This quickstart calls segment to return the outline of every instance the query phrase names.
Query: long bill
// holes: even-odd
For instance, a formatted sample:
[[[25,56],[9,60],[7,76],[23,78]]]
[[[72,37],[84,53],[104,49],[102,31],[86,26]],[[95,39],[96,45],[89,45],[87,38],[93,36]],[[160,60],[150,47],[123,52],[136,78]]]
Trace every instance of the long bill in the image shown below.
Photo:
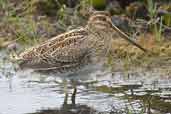
[[[129,36],[123,32],[117,27],[112,23],[112,28],[121,35],[122,38],[126,40],[130,43],[142,50],[142,51],[147,52],[149,50],[147,50],[140,45],[135,42],[129,38]]]

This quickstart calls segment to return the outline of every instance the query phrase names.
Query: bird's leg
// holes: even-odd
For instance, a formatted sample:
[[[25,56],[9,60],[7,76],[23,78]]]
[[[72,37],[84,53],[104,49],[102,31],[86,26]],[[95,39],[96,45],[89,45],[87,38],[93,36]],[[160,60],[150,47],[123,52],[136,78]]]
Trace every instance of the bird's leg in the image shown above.
[[[67,80],[64,80],[64,95],[65,93],[64,103],[62,104],[67,105],[68,97],[68,91],[67,84]]]
[[[74,88],[71,98],[72,104],[75,105],[77,103],[75,102],[77,90],[76,83],[77,82],[73,81],[73,88]]]

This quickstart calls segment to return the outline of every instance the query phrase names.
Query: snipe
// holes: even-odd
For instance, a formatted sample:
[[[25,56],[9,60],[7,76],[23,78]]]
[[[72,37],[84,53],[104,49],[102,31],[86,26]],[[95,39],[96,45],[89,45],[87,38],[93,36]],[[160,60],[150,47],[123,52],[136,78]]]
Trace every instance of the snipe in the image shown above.
[[[100,55],[95,52],[106,52],[107,54],[107,49],[110,48],[110,44],[111,40],[115,37],[115,34],[119,33],[122,37],[131,43],[139,48],[144,51],[146,51],[146,50],[128,38],[128,36],[121,31],[115,26],[112,23],[111,18],[109,13],[104,11],[95,11],[90,17],[86,27],[83,27],[76,29],[70,31],[57,36],[25,51],[18,56],[13,59],[15,61],[19,61],[19,65],[23,68],[30,68],[35,70],[36,71],[53,71],[61,73],[72,71],[70,72],[74,72],[88,64],[93,63],[92,58],[96,55]]]
[[[121,31],[115,26],[112,23],[111,18],[109,13],[104,11],[95,11],[90,17],[86,26],[76,29],[70,31],[57,36],[47,41],[29,49],[20,54],[19,56],[14,58],[14,61],[18,61],[21,68],[29,68],[35,70],[33,71],[46,72],[53,72],[61,74],[72,74],[78,72],[83,69],[87,66],[91,64],[98,63],[99,61],[98,57],[102,57],[106,55],[108,52],[109,47],[110,49],[112,37],[113,38],[115,38],[115,35],[119,33],[122,37],[123,38],[139,48],[144,51],[146,51],[146,50],[128,38],[128,36]],[[76,89],[75,88],[74,93],[72,99],[76,98],[74,97],[76,93]],[[66,98],[67,100],[67,96],[66,94]],[[71,101],[75,102],[74,100]]]

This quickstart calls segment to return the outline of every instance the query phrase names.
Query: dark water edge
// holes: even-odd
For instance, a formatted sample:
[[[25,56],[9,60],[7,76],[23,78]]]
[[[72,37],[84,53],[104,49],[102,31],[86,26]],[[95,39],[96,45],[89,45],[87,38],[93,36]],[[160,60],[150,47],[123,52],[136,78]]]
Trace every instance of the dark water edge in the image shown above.
[[[112,73],[108,71],[97,71],[92,74],[88,74],[86,78],[81,76],[76,77],[77,83],[76,104],[73,103],[71,98],[74,88],[73,83],[70,78],[65,80],[69,81],[65,84],[63,83],[64,78],[58,77],[53,75],[49,76],[36,73],[32,73],[29,71],[20,71],[16,72],[13,65],[7,58],[8,54],[5,52],[1,51],[0,56],[0,96],[0,114],[171,114],[171,78],[170,74],[166,72],[162,72],[163,70],[157,68],[149,71],[138,70],[126,72],[114,72]],[[68,100],[67,104],[64,102],[66,97],[64,93],[64,89],[67,85],[68,89]]]

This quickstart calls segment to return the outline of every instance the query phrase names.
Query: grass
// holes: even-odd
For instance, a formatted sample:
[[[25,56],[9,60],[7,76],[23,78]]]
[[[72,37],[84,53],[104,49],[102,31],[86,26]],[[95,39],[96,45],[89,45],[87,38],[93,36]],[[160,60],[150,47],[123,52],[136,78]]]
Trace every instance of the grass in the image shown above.
[[[162,41],[158,42],[157,40],[156,42],[155,36],[151,34],[147,34],[144,36],[140,36],[139,40],[137,42],[140,44],[149,51],[149,53],[145,53],[139,49],[128,43],[123,40],[118,39],[114,41],[113,42],[111,54],[112,54],[112,58],[110,55],[108,58],[108,62],[107,64],[113,68],[113,70],[117,69],[119,67],[117,61],[118,61],[118,59],[122,66],[121,65],[121,70],[126,70],[124,71],[135,69],[138,67],[139,68],[146,68],[144,69],[163,67],[167,65],[171,64],[170,58],[171,54],[171,41],[166,41],[168,42]]]
[[[156,23],[154,26],[154,33],[157,41],[162,41],[162,33],[164,29],[162,28],[163,26],[162,27],[163,23],[163,17],[160,17],[160,20],[159,25],[158,27]]]
[[[15,8],[8,8],[13,4],[8,3],[8,1],[2,0],[0,2],[0,6],[2,6],[2,8],[3,8],[5,12],[3,17],[2,18],[2,22],[0,22],[4,25],[1,27],[5,30],[3,31],[7,31],[9,32],[5,34],[11,34],[11,39],[18,39],[18,41],[23,43],[24,44],[29,44],[32,43],[30,42],[35,43],[29,40],[33,39],[33,41],[37,41],[35,40],[37,36],[36,35],[36,23],[31,19],[27,17],[27,18],[22,17],[18,15],[17,16],[17,12]],[[3,36],[7,38],[10,36],[6,35],[8,36]]]
[[[29,19],[26,20],[25,18],[17,17],[18,16],[14,17],[10,16],[11,17],[6,17],[7,24],[8,23],[10,23],[9,26],[12,32],[13,32],[13,36],[14,34],[17,40],[18,39],[19,42],[23,44],[27,44],[28,45],[33,44],[37,42],[36,26],[36,24],[33,20]]]
[[[71,11],[65,5],[57,4],[60,5],[58,9],[53,9],[53,12],[55,12],[55,15],[50,15],[46,14],[46,13],[51,11],[54,6],[53,0],[49,1],[44,0],[46,1],[44,2],[48,2],[47,7],[45,6],[41,6],[42,1],[38,0],[27,0],[18,2],[18,1],[9,2],[6,0],[0,0],[0,9],[0,15],[2,12],[2,17],[0,21],[0,25],[2,23],[3,26],[0,26],[1,27],[3,28],[6,33],[5,38],[10,36],[6,35],[8,34],[12,34],[10,37],[12,37],[12,39],[19,39],[18,41],[23,43],[24,44],[31,44],[28,42],[37,42],[37,39],[44,38],[48,38],[55,34],[57,35],[58,34],[62,31],[63,32],[66,30],[69,25],[73,24],[78,23],[81,17],[80,15],[76,17],[77,19],[74,18],[75,14],[72,15],[67,12]],[[82,0],[78,6],[76,8],[78,11],[84,8],[85,5],[87,6],[87,2],[86,4],[82,4],[84,0]],[[38,11],[42,8],[39,7],[42,7],[49,11],[44,11],[45,13],[41,13],[44,12]],[[83,23],[85,23],[83,21],[78,24]],[[54,28],[58,29],[58,31],[54,31],[56,30]],[[42,34],[43,31],[46,35]],[[47,9],[45,8],[50,8],[49,7],[52,9]],[[80,12],[75,12],[78,13]]]
[[[157,6],[155,2],[153,1],[155,0],[147,0],[147,9],[149,13],[150,18],[152,19],[156,17],[157,15]]]
[[[159,42],[162,40],[162,36],[163,28],[162,29],[163,21],[163,17],[161,16],[162,17],[157,17],[157,4],[153,1],[155,0],[147,0],[147,10],[148,10],[151,23],[150,22],[150,27],[155,37],[156,41],[160,41]]]

